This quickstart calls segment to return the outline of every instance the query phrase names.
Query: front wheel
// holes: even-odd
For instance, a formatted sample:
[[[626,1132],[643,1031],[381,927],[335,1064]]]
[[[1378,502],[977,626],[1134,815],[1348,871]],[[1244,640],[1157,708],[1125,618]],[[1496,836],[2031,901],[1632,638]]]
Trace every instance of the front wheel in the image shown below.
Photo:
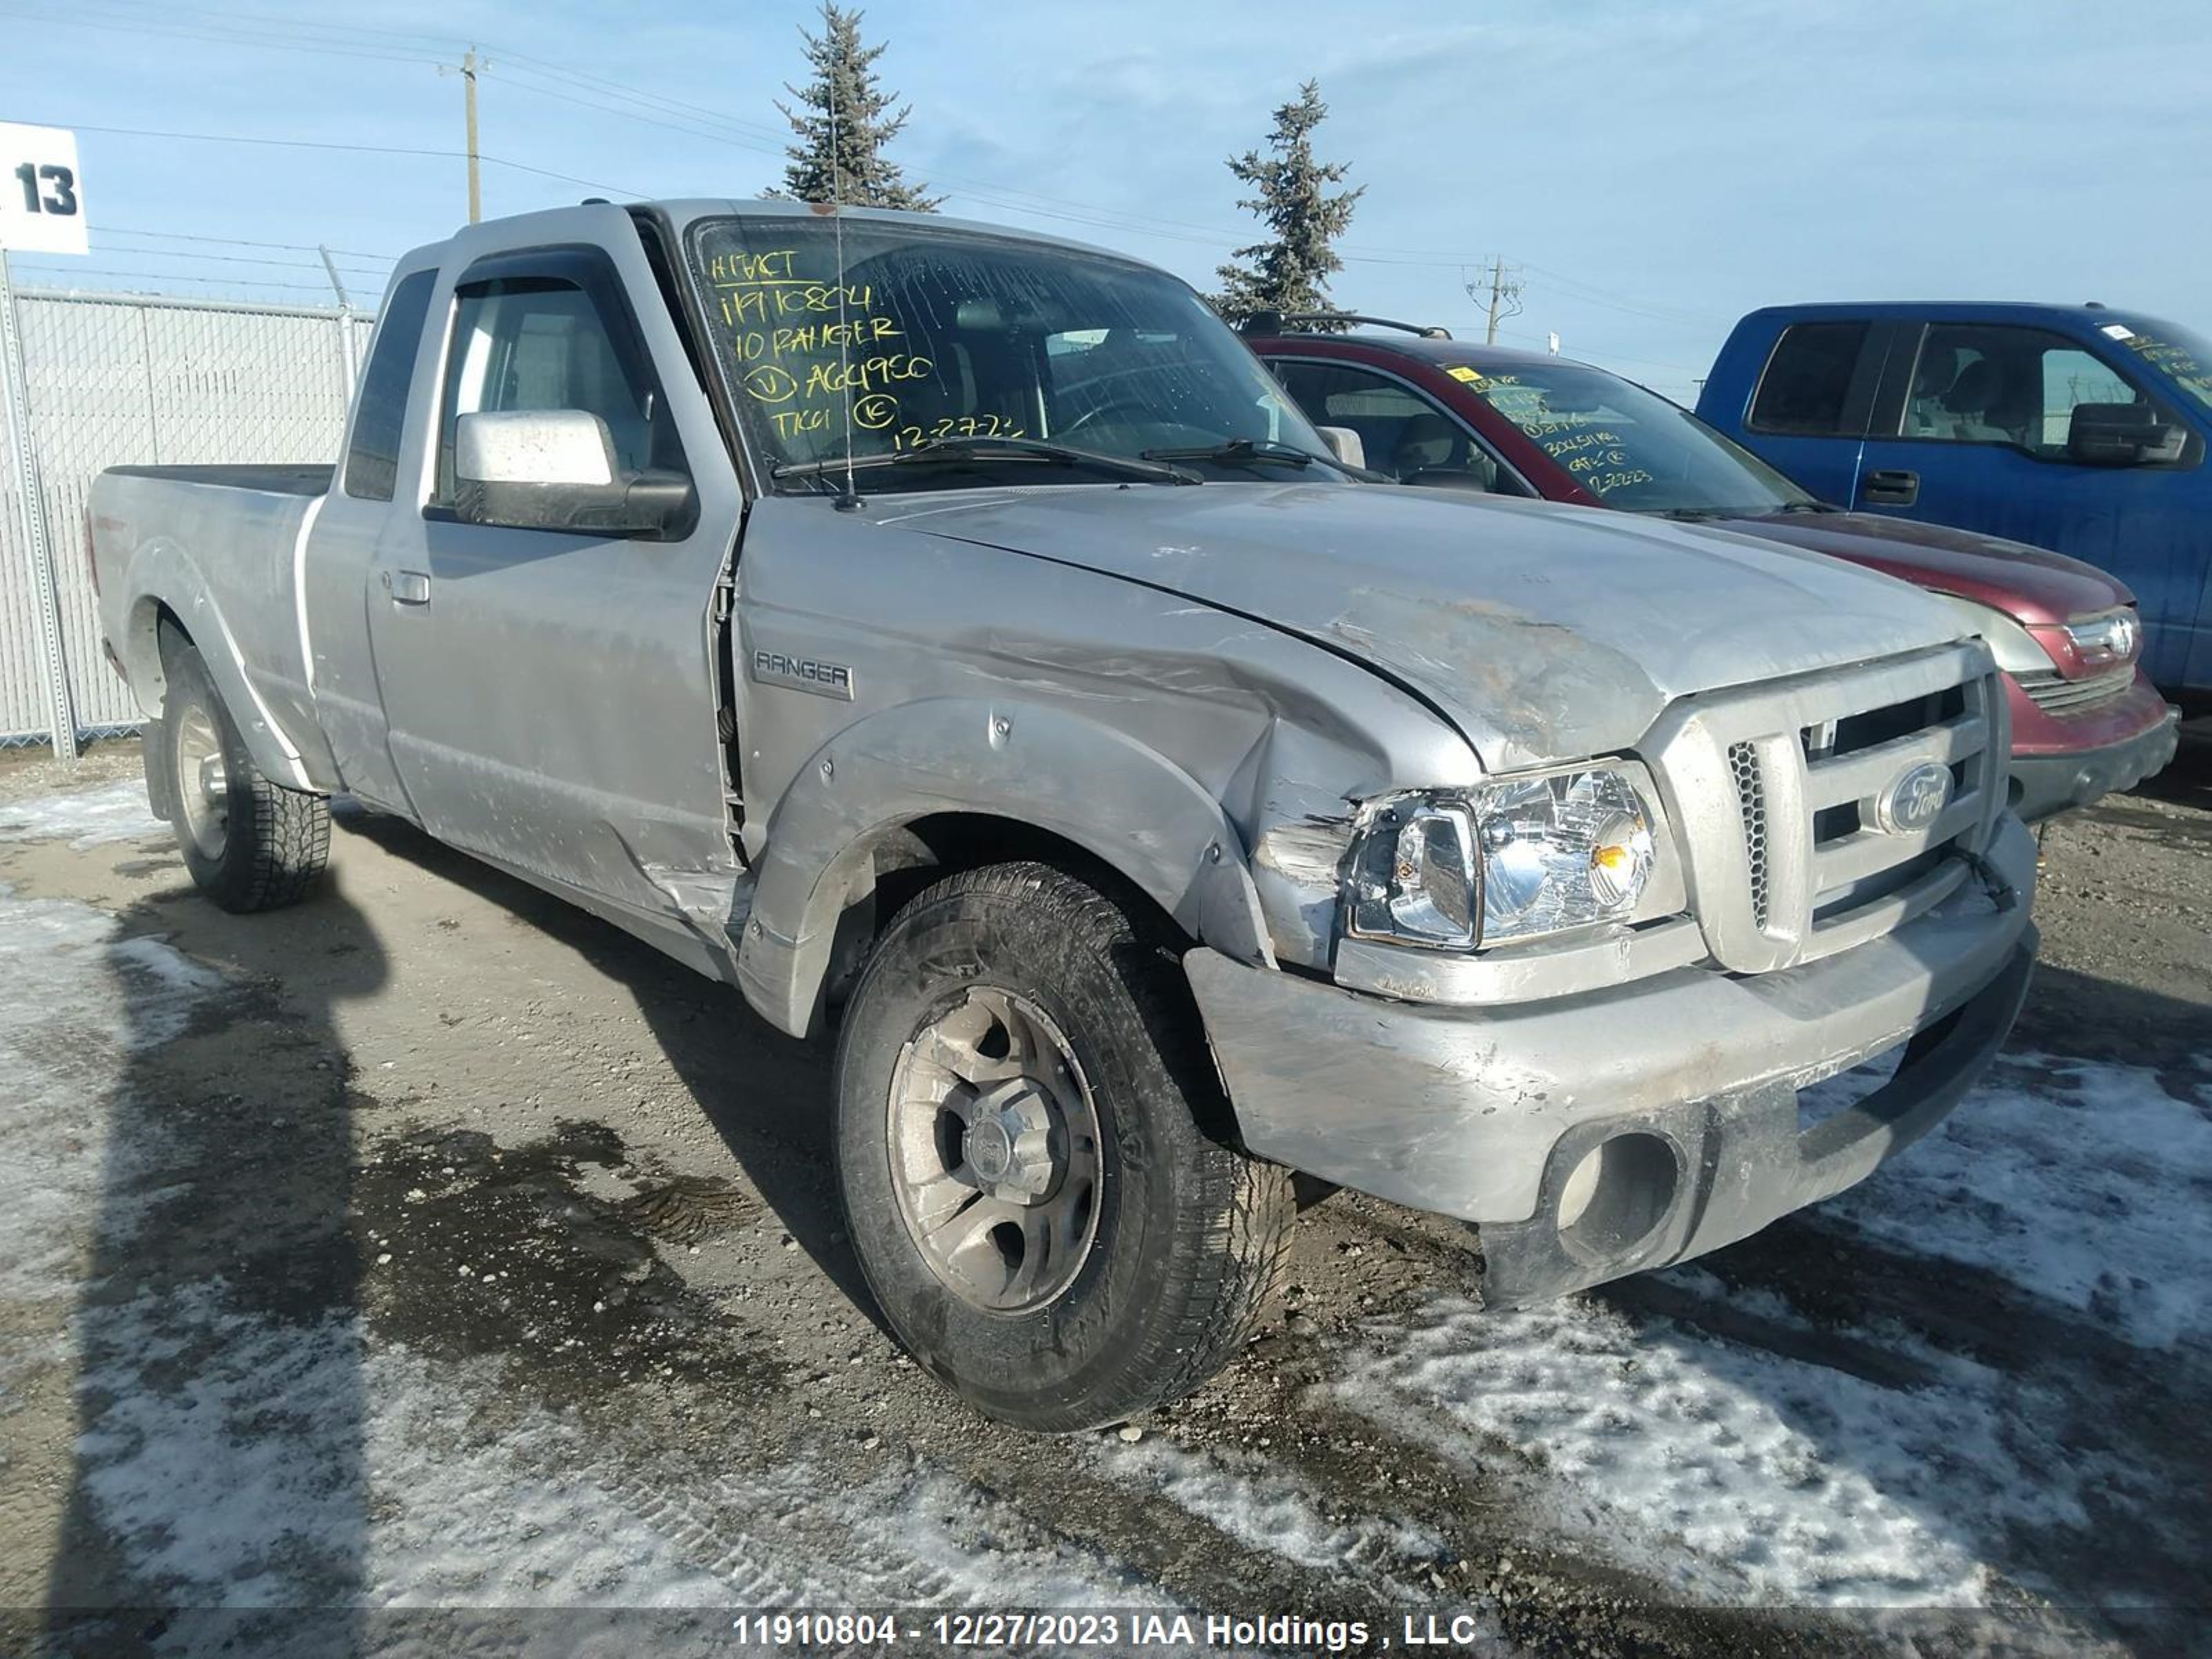
[[[167,690],[161,722],[144,758],[148,769],[160,768],[180,853],[196,884],[226,911],[249,912],[278,908],[304,898],[319,878],[327,861],[331,826],[327,798],[276,785],[256,765],[197,647],[180,634],[165,630],[161,641]]]
[[[1028,1428],[1065,1432],[1112,1422],[1188,1394],[1219,1368],[1249,1334],[1284,1270],[1295,1206],[1288,1172],[1242,1155],[1201,1127],[1226,1115],[1173,957],[1141,939],[1129,915],[1091,888],[1049,866],[1019,863],[967,872],[939,883],[900,911],[878,945],[846,1010],[837,1058],[837,1165],[851,1235],[868,1282],[893,1329],[926,1366],[988,1415]]]

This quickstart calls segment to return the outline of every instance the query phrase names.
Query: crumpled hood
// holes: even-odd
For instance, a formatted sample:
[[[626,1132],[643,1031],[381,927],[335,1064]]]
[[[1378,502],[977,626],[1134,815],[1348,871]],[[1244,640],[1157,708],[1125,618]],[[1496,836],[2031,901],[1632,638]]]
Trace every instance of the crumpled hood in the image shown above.
[[[1949,607],[1887,578],[1751,538],[1592,509],[1380,487],[1218,483],[1199,487],[1077,487],[874,498],[868,509],[877,522],[1122,576],[1249,616],[1376,665],[1445,712],[1492,771],[1549,763],[1633,746],[1667,704],[1681,696],[1905,653],[1959,637]]]

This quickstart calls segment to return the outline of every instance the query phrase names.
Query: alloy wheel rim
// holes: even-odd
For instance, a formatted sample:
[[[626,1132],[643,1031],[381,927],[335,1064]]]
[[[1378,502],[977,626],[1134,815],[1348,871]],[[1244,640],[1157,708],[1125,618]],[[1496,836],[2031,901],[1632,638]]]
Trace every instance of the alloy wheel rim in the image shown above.
[[[969,987],[921,1024],[902,1048],[890,1089],[888,1129],[891,1170],[901,1216],[922,1259],[942,1284],[970,1305],[994,1314],[1027,1313],[1061,1296],[1080,1272],[1096,1238],[1101,1170],[1099,1125],[1089,1088],[1065,1035],[1032,1001],[1000,988]]]
[[[209,860],[219,860],[223,855],[228,836],[229,779],[222,742],[212,713],[204,703],[192,702],[179,711],[173,722],[175,774],[185,831],[196,850]]]

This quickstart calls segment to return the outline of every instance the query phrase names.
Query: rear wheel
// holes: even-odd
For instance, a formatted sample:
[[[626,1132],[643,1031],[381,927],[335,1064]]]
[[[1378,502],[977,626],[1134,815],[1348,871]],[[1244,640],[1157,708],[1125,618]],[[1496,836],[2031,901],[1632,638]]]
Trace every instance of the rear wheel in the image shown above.
[[[167,689],[158,738],[144,758],[149,768],[161,767],[179,851],[197,885],[223,908],[235,912],[258,911],[295,903],[311,891],[328,861],[330,821],[327,798],[276,785],[256,766],[195,645],[179,633],[165,629],[161,641]]]
[[[1284,1269],[1295,1207],[1287,1171],[1244,1157],[1200,1127],[1226,1115],[1173,957],[1144,940],[1128,915],[1090,887],[1051,867],[1024,863],[968,872],[937,884],[900,912],[878,943],[846,1009],[838,1054],[838,1165],[851,1235],[870,1285],[894,1330],[932,1371],[988,1414],[1029,1428],[1065,1432],[1118,1420],[1191,1392],[1225,1362],[1251,1332]]]

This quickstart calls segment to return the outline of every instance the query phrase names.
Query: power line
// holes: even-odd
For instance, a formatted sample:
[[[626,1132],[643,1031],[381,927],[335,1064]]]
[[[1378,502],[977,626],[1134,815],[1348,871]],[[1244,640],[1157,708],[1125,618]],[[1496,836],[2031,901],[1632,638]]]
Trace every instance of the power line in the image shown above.
[[[324,251],[319,245],[287,244],[198,234],[168,232],[118,226],[105,227],[105,234],[223,246],[267,248],[287,252],[319,253]],[[329,252],[354,258],[393,263],[397,256],[357,250],[332,248]]]
[[[172,140],[465,160],[466,151],[418,147],[388,146],[222,134],[211,134],[78,124],[73,125],[76,131]],[[478,158],[485,164],[499,166],[596,190],[604,190],[643,200],[644,193],[599,181],[574,176],[484,154]]]
[[[157,280],[190,282],[225,286],[302,291],[329,295],[331,291],[329,283],[304,283],[231,277],[228,276],[204,276],[183,273],[152,273],[73,265],[15,256],[10,261],[16,270],[29,270],[51,277],[103,276],[140,282]]]
[[[5,9],[11,15],[45,24],[82,28],[125,29],[135,33],[153,33],[173,38],[204,40],[226,44],[242,44],[267,49],[310,52],[366,59],[414,63],[434,63],[416,53],[284,40],[266,30],[246,31],[191,24],[187,21],[132,13],[118,17],[95,17],[76,13],[54,13],[10,6]]]
[[[15,3],[0,9],[81,27],[147,32],[356,58],[436,66],[443,60],[433,53],[441,44],[460,48],[460,39],[210,8],[193,19],[179,19],[137,0],[80,0],[69,15],[27,9]],[[775,130],[608,77],[493,46],[509,72],[477,71],[539,97],[717,142],[751,153],[781,155],[789,138]],[[1121,230],[1219,251],[1245,233],[1081,201],[933,170],[933,182],[947,186],[948,196],[1000,210],[1096,229]],[[1659,321],[1719,323],[1717,317],[1630,298],[1581,279],[1525,262],[1522,268],[1545,275],[1580,302]],[[1348,264],[1465,270],[1465,255],[1346,241],[1335,250]],[[139,132],[131,129],[86,127],[80,131],[453,159],[467,152],[201,134]],[[485,155],[481,161],[587,188],[637,198],[644,192]],[[87,15],[86,5],[97,4],[105,15]]]
[[[1571,293],[1571,296],[1605,307],[1665,321],[1727,323],[1734,320],[1686,309],[1634,301],[1599,286],[1524,260],[1523,268],[1549,277],[1555,283],[1578,293]]]
[[[187,249],[156,249],[116,244],[109,240],[107,233],[94,231],[91,245],[95,252],[113,255],[246,264],[266,268],[325,270],[321,260],[301,260],[246,255],[208,253]],[[380,274],[373,268],[347,264],[340,268],[368,276]]]

